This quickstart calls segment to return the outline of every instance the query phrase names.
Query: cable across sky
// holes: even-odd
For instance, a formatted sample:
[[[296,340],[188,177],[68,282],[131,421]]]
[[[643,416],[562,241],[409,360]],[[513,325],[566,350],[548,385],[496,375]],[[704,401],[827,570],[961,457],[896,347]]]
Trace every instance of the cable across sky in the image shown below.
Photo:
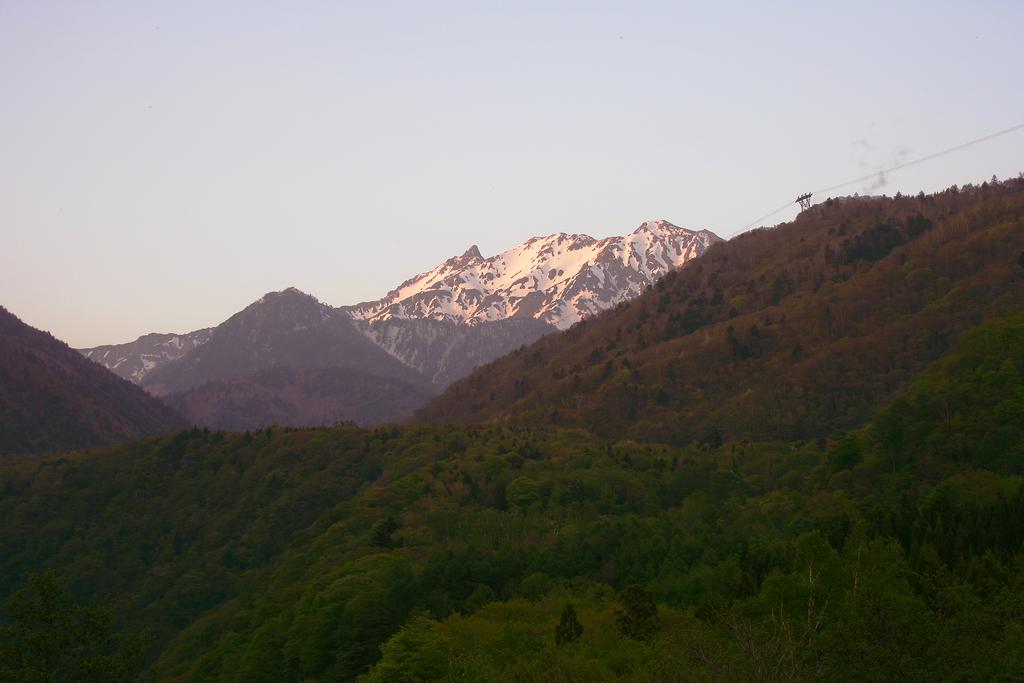
[[[1020,123],[1008,128],[954,146],[917,159],[905,162],[827,187],[815,190],[810,194],[818,195],[877,178],[883,178],[887,174],[932,160],[944,156],[1016,131],[1024,128],[1024,123]],[[735,234],[745,231],[796,203],[792,200],[747,224]]]

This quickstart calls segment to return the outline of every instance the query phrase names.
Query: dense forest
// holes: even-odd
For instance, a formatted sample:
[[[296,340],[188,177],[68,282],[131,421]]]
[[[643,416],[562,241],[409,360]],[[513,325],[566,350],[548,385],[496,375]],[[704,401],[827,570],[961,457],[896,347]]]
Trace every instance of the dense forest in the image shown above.
[[[519,352],[458,383],[425,412],[459,422],[374,428],[268,429],[238,434],[196,429],[86,451],[0,459],[0,680],[335,681],[1021,680],[1024,676],[1024,277],[1023,182],[1013,181],[916,198],[840,199],[805,213],[796,222],[720,245],[634,302]]]
[[[109,615],[112,625],[101,639],[82,638],[86,655],[64,665],[106,663],[113,680],[131,670],[117,655],[148,666],[158,680],[345,680],[366,673],[368,680],[775,680],[785,678],[1019,679],[1024,672],[1024,348],[1024,316],[1015,315],[980,325],[865,426],[828,442],[745,442],[681,448],[606,441],[570,430],[511,430],[502,426],[299,430],[233,434],[195,430],[97,451],[3,463],[1,574],[8,595],[41,569],[60,576],[70,596]],[[6,631],[5,676],[15,680],[32,662],[11,655],[12,649],[48,627],[66,641],[65,620],[46,620],[42,594],[60,589],[44,584],[18,593]],[[582,632],[558,644],[555,634],[568,606]]]

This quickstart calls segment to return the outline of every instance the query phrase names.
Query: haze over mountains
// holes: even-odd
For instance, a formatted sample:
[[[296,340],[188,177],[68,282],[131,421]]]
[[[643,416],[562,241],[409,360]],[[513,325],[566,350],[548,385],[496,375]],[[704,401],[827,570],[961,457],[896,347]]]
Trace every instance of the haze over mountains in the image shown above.
[[[275,422],[300,425],[347,420],[368,423],[399,419],[475,367],[633,297],[668,272],[702,254],[718,238],[710,232],[682,229],[665,221],[646,221],[629,235],[598,240],[585,235],[558,234],[534,238],[499,255],[484,259],[476,247],[408,280],[378,301],[333,308],[294,288],[266,295],[217,327],[181,334],[148,334],[130,343],[83,349],[82,354],[159,396],[166,396],[191,422],[212,427],[262,426]],[[301,369],[302,382],[269,382],[255,377],[264,370],[281,368]],[[391,403],[369,392],[366,376],[382,378],[381,389],[388,396],[397,386],[405,386],[405,400]],[[312,375],[327,368],[355,371],[351,378],[361,390],[344,392],[340,373],[316,380]],[[341,392],[329,401],[323,393],[330,386]],[[301,406],[321,406],[306,415]],[[306,393],[318,385],[317,398]],[[209,381],[218,385],[199,391]]]

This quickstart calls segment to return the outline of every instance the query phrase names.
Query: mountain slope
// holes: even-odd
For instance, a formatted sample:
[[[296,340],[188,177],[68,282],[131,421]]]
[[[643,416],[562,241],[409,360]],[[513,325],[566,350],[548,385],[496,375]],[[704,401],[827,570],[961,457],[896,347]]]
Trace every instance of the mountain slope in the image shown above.
[[[153,393],[166,397],[191,423],[212,428],[255,429],[275,423],[288,426],[315,426],[350,420],[364,425],[405,419],[447,384],[469,373],[473,367],[533,341],[554,328],[535,319],[496,321],[472,326],[426,319],[383,321],[371,326],[294,289],[269,294],[215,328],[182,335],[147,335],[130,344],[89,349],[82,352],[135,379]]]
[[[132,439],[173,430],[184,426],[184,421],[170,409],[138,387],[89,360],[50,335],[25,324],[4,308],[0,306],[0,454],[76,449]]]
[[[533,238],[515,248],[486,259],[475,246],[433,269],[408,280],[380,300],[345,308],[355,319],[371,321],[422,318],[470,323],[517,318],[535,318],[562,330],[588,316],[636,296],[659,277],[698,256],[719,238],[708,231],[691,231],[663,221],[647,221],[629,235],[598,240],[585,235],[563,233]]]
[[[255,430],[275,424],[293,427],[329,426],[341,422],[352,422],[362,425],[399,421],[407,417],[434,395],[423,386],[338,367],[314,368],[295,368],[279,366],[263,370],[243,379],[211,381],[183,392],[165,396],[164,401],[194,425],[233,431]]]
[[[411,368],[424,375],[439,390],[467,375],[476,367],[532,342],[556,329],[543,321],[532,318],[513,318],[504,320],[486,321],[470,325],[444,320],[420,319],[390,319],[371,322],[356,321],[357,327],[379,346]]]
[[[932,196],[833,199],[772,230],[756,230],[712,247],[699,262],[668,275],[651,291],[620,308],[478,369],[418,413],[418,421],[506,421],[512,424],[584,426],[602,435],[677,443],[738,438],[764,439],[817,437],[862,422],[878,403],[906,384],[911,375],[946,351],[964,329],[989,317],[1024,308],[1024,276],[1018,257],[1024,247],[1024,180],[947,190]]]
[[[355,328],[348,316],[291,287],[281,292],[270,293],[214,328],[206,342],[189,353],[154,370],[142,379],[143,386],[159,395],[184,391],[211,381],[241,379],[268,368],[279,366],[310,368],[336,367],[359,371],[415,385],[425,385],[424,379],[373,343]]]
[[[87,358],[101,364],[120,376],[137,384],[141,383],[148,373],[171,361],[176,360],[208,340],[213,328],[206,328],[183,334],[171,334],[153,333],[144,335],[132,342],[122,344],[106,345],[78,350]]]

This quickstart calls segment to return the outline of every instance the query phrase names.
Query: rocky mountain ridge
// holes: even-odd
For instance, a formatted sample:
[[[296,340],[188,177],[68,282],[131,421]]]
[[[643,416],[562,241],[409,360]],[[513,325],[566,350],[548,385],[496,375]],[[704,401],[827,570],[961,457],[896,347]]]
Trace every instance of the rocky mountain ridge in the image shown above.
[[[149,372],[168,362],[176,360],[195,348],[207,342],[214,328],[205,328],[184,334],[162,333],[151,333],[141,336],[133,342],[100,346],[80,351],[84,356],[103,365],[116,374],[137,384],[141,383]]]
[[[681,228],[663,220],[646,221],[628,235],[598,240],[587,235],[560,233],[531,239],[509,250],[485,259],[476,246],[405,282],[382,299],[345,308],[353,318],[373,323],[385,320],[421,318],[471,324],[514,318],[535,318],[562,330],[585,318],[637,296],[660,277],[696,257],[721,238],[706,230],[695,231]]]

